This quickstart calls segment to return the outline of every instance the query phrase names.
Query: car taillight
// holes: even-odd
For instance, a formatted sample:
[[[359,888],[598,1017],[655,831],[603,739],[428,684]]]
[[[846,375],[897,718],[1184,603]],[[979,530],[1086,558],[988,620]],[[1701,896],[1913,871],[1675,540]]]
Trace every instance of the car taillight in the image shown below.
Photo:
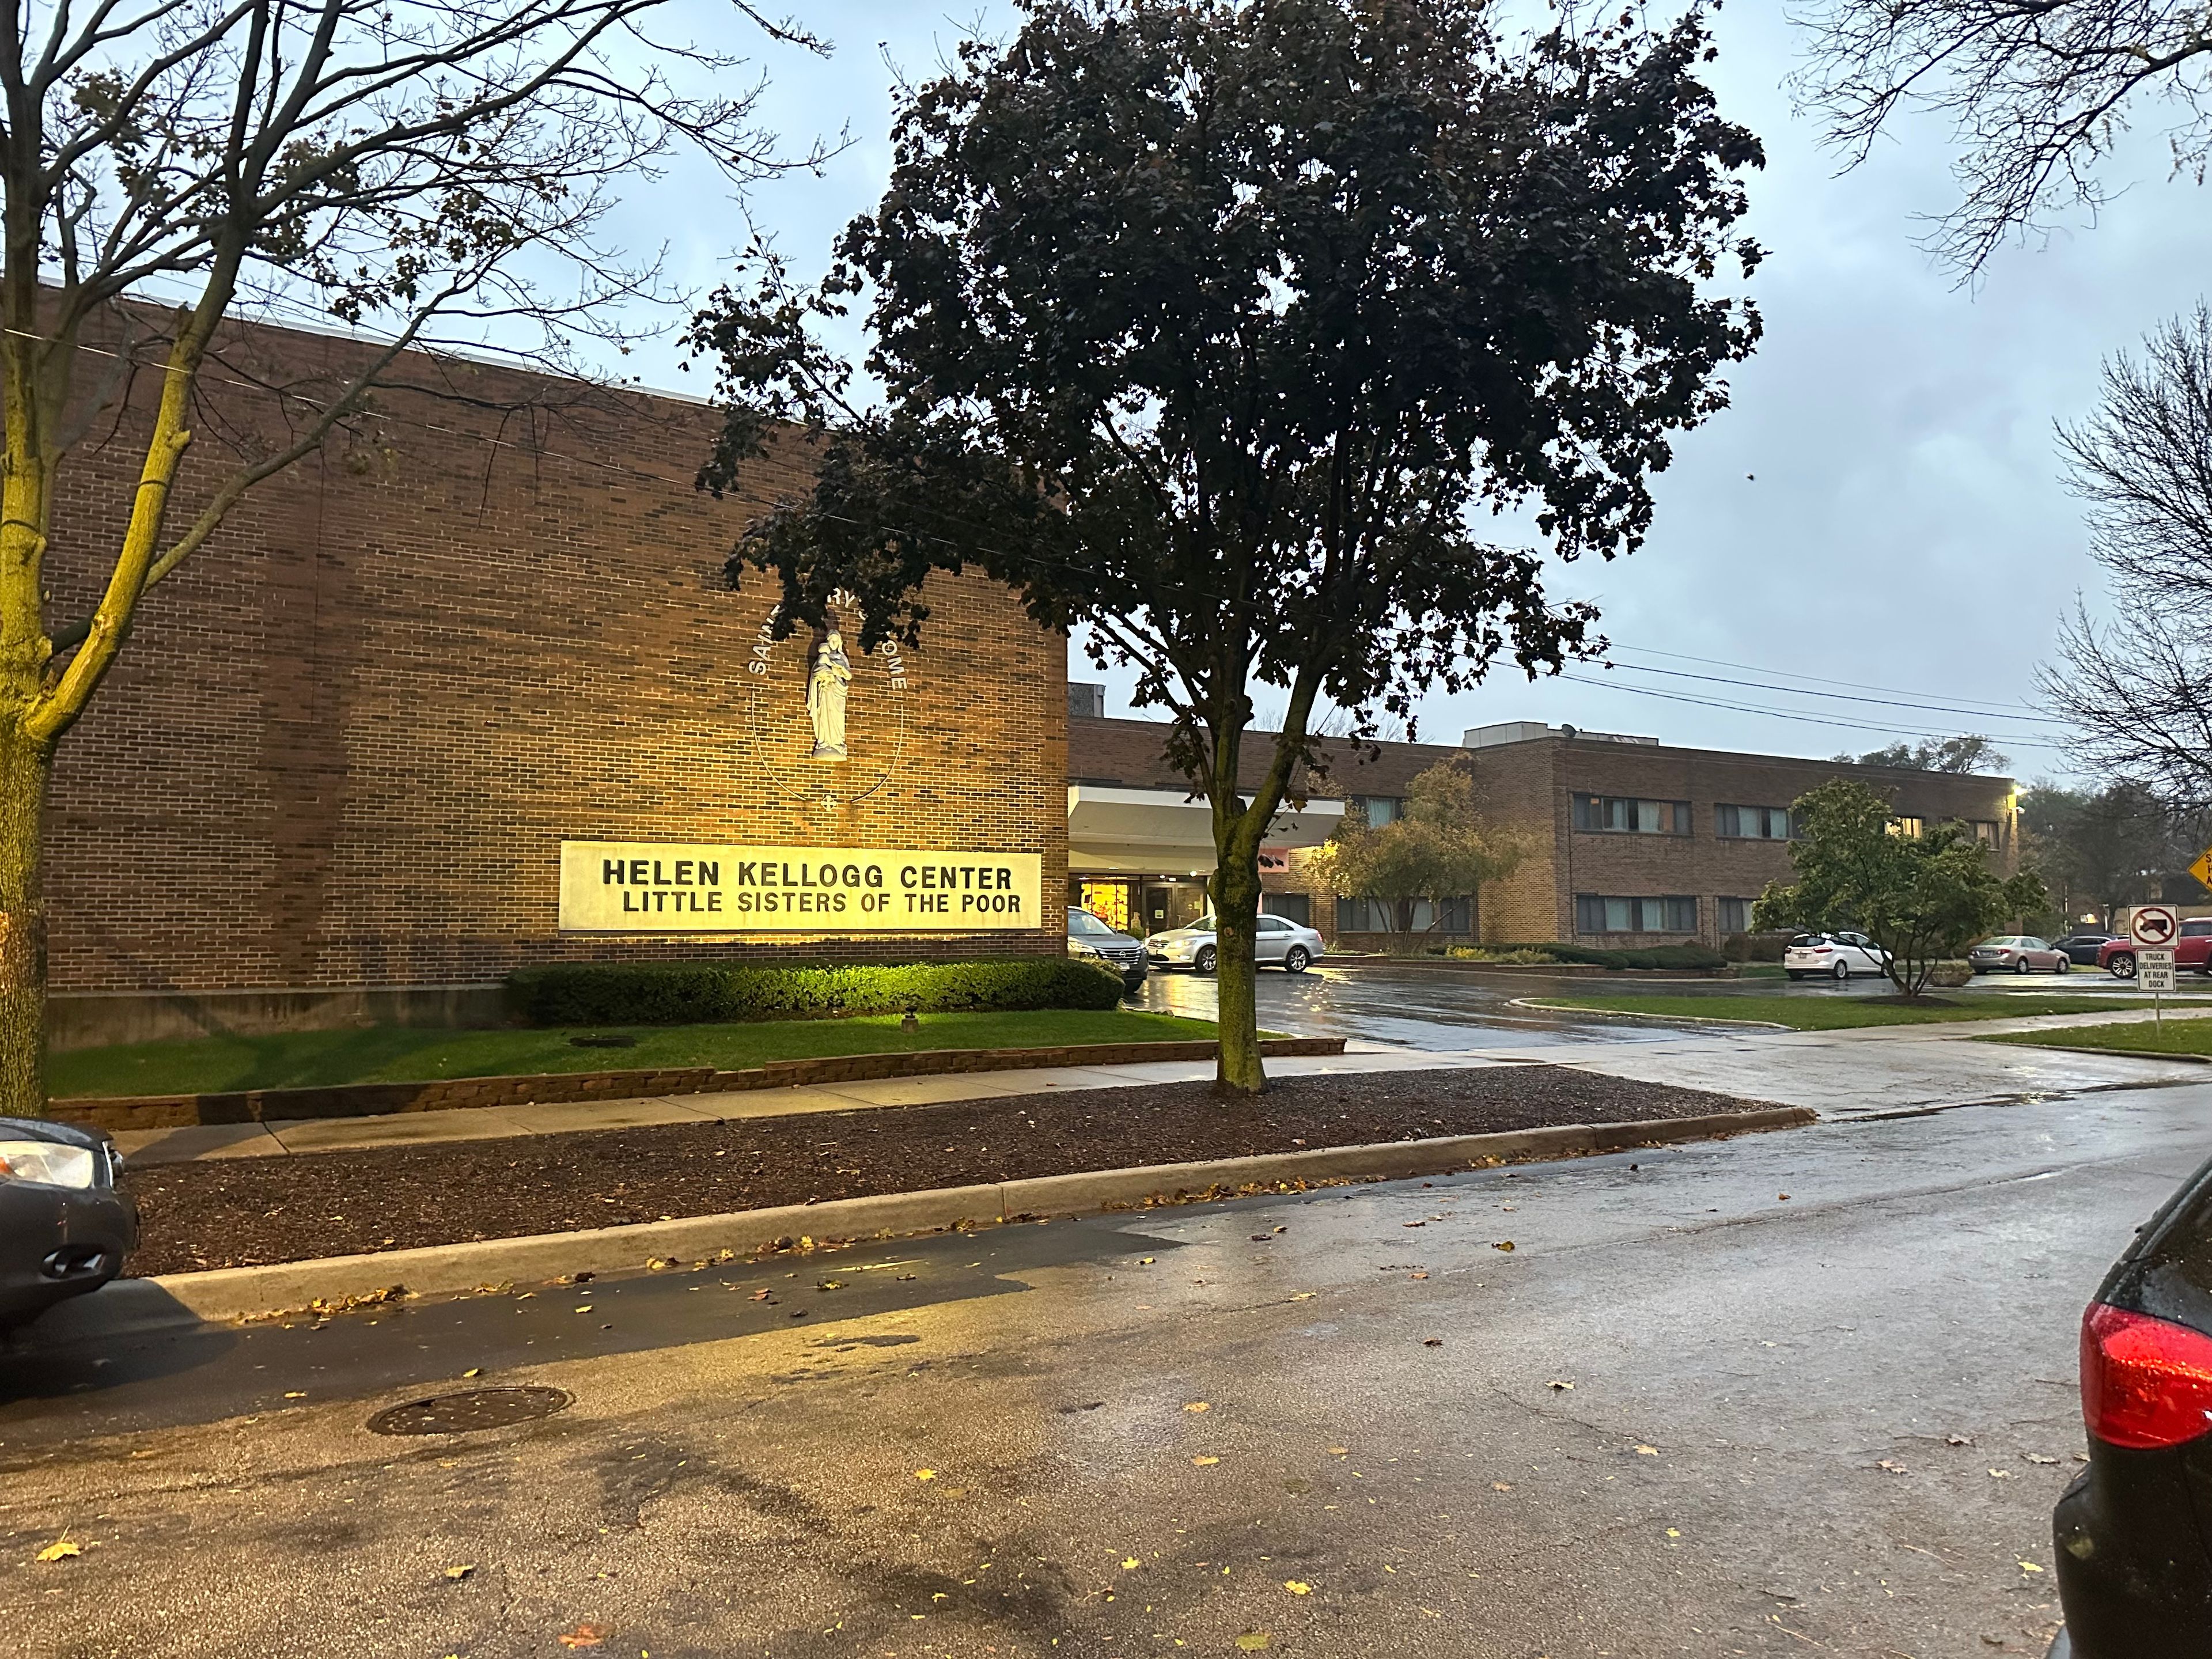
[[[2081,1343],[2081,1401],[2089,1434],[2112,1445],[2135,1449],[2171,1448],[2212,1432],[2212,1337],[2179,1324],[2100,1304],[2092,1304],[2083,1317]]]
[[[1817,955],[1823,955],[1832,953],[1832,947],[1827,946],[1818,946],[1813,948],[1812,953]]]

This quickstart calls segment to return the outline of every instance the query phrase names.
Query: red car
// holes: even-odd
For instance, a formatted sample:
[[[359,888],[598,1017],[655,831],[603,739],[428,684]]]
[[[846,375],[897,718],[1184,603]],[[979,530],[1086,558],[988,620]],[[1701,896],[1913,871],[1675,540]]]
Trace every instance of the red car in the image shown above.
[[[2193,969],[2199,972],[2212,973],[2207,961],[2212,958],[2212,918],[2183,919],[2172,945],[2177,969]],[[2137,945],[2131,938],[2112,939],[2100,948],[2097,964],[2123,980],[2136,977]]]

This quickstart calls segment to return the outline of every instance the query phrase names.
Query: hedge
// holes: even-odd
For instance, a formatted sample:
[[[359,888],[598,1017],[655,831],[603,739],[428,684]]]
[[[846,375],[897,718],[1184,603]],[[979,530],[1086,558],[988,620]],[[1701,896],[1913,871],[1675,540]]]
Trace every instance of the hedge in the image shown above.
[[[510,1002],[532,1025],[675,1024],[844,1017],[881,1013],[1115,1008],[1124,993],[1121,976],[1095,964],[1062,957],[1009,961],[848,966],[759,966],[704,963],[562,964],[518,969],[507,980]]]
[[[1650,969],[1711,971],[1728,966],[1728,959],[1719,951],[1701,945],[1671,945],[1638,949],[1610,950],[1589,948],[1558,942],[1546,942],[1523,945],[1501,945],[1486,947],[1494,951],[1534,951],[1545,952],[1562,963],[1598,966],[1612,969]]]

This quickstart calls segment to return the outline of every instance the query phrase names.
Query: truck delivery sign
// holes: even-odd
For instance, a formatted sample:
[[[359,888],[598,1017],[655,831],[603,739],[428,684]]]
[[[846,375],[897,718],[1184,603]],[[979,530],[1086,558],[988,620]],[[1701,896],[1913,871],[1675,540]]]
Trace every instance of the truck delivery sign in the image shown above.
[[[561,844],[559,927],[563,933],[661,934],[782,932],[820,933],[1011,931],[1041,926],[1042,860],[1038,854],[806,847],[565,842]]]

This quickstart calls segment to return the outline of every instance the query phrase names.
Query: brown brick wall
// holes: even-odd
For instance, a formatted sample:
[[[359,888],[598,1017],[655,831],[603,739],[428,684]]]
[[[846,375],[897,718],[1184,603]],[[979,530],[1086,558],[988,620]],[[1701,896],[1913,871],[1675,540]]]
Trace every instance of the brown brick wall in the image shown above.
[[[417,391],[383,394],[376,420],[251,495],[211,544],[148,598],[122,662],[62,751],[49,825],[54,986],[60,991],[430,984],[487,979],[520,963],[560,959],[792,957],[882,959],[1059,952],[1065,899],[1065,641],[1035,627],[1007,592],[978,579],[933,580],[922,649],[908,653],[903,715],[882,664],[855,658],[848,763],[832,805],[817,799],[829,769],[803,763],[805,633],[775,648],[764,677],[746,669],[774,594],[764,578],[732,594],[720,571],[738,532],[774,495],[801,486],[806,457],[796,444],[748,481],[748,498],[716,503],[691,485],[714,424],[708,410],[673,398],[602,393],[497,367],[411,361]],[[557,843],[566,839],[880,846],[1040,853],[1046,913],[1036,932],[981,935],[758,935],[732,940],[563,939],[556,932]],[[312,385],[357,347],[287,330],[238,332],[208,386],[180,508],[188,511],[223,465],[280,431],[283,407],[239,384],[271,374]],[[131,444],[149,386],[115,437],[73,464],[51,556],[60,611],[87,603],[113,548],[138,459]]]
[[[1575,894],[1644,897],[1687,895],[1698,900],[1698,939],[1718,943],[1717,898],[1757,898],[1768,882],[1790,877],[1787,842],[1718,838],[1715,808],[1723,804],[1785,808],[1812,788],[1838,775],[1863,781],[1889,799],[1899,813],[1928,819],[1991,819],[2003,826],[1997,862],[2008,874],[2019,862],[2009,780],[1556,737],[1471,750],[1436,744],[1382,744],[1373,756],[1337,742],[1326,745],[1328,769],[1310,786],[1321,796],[1401,795],[1419,772],[1455,757],[1471,767],[1486,813],[1526,836],[1529,853],[1516,873],[1480,895],[1478,929],[1486,944],[1575,939]],[[1138,787],[1184,787],[1158,755],[1162,728],[1142,721],[1077,720],[1070,726],[1080,775]],[[1579,831],[1571,827],[1575,793],[1691,801],[1692,831],[1686,836]],[[1334,906],[1294,856],[1291,871],[1264,878],[1269,891],[1311,891],[1314,923],[1334,938]],[[1583,936],[1583,942],[1632,945],[1680,940],[1682,934]],[[1266,750],[1262,741],[1246,757],[1246,774],[1255,778]]]

